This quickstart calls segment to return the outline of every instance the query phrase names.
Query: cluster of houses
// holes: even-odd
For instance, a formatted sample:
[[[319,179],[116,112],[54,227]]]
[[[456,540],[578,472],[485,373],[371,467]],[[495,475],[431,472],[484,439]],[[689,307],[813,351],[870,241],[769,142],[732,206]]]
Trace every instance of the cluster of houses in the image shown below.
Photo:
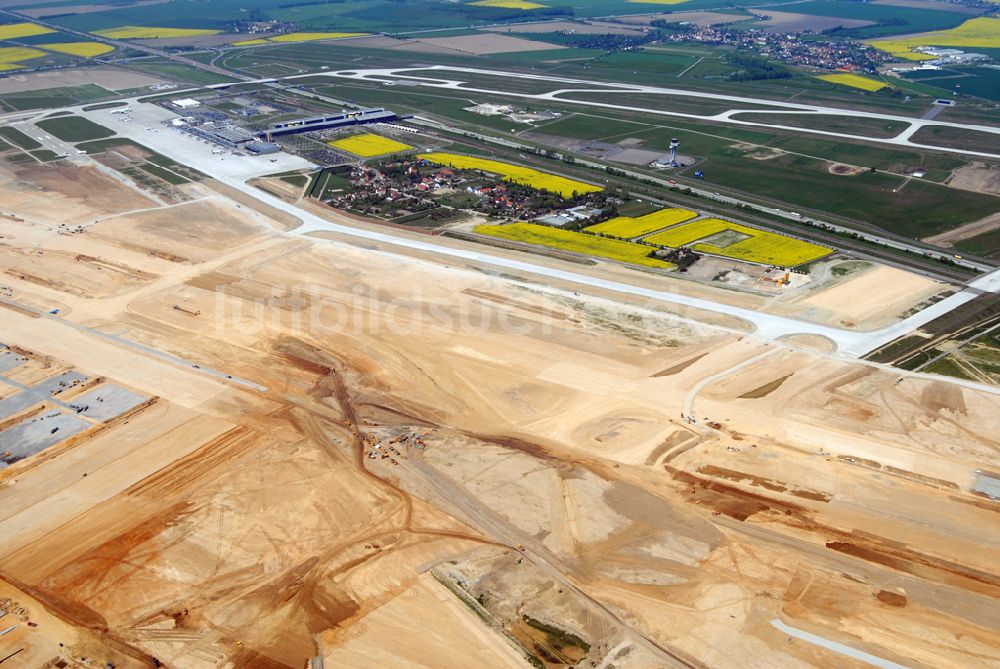
[[[467,199],[467,208],[492,216],[523,220],[533,220],[564,210],[566,202],[556,194],[542,192],[530,187],[503,181],[497,177],[473,170],[458,170],[446,167],[435,167],[424,161],[404,161],[396,163],[352,167],[349,177],[350,188],[326,201],[332,207],[390,219],[403,215],[443,207],[436,197],[466,193],[477,197]],[[578,206],[574,211],[587,209],[590,216],[599,210]]]
[[[687,24],[688,31],[668,34],[664,41],[698,41],[706,43],[731,45],[743,50],[757,53],[788,64],[833,70],[838,69],[865,72],[875,72],[878,65],[893,60],[890,55],[862,42],[845,38],[827,40],[821,39],[802,39],[802,31],[776,32],[759,29],[734,28],[719,24],[702,26]],[[763,19],[768,17],[759,15],[754,18]]]

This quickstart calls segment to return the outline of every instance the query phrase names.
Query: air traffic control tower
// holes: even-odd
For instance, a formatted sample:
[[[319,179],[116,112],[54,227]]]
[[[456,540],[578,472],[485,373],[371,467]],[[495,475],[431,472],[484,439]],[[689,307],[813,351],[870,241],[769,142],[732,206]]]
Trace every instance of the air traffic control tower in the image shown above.
[[[673,138],[670,143],[670,167],[676,167],[677,165],[676,158],[678,149],[680,144],[679,139]]]
[[[673,168],[679,167],[677,160],[677,152],[680,145],[680,140],[677,138],[672,138],[669,145],[670,149],[669,158],[665,157],[655,161],[650,166],[658,169]]]

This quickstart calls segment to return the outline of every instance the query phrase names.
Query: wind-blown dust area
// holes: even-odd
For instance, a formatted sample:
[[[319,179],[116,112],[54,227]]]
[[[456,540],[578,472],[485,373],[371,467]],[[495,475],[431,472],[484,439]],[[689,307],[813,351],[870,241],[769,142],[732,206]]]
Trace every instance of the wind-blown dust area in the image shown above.
[[[80,191],[62,178],[105,179],[90,165],[0,172],[0,197],[19,219],[0,218],[4,254],[0,308],[0,440],[57,412],[80,430],[0,470],[0,593],[28,610],[0,646],[44,662],[171,668],[324,666],[463,667],[847,667],[857,663],[832,650],[790,638],[770,624],[773,619],[905,666],[963,667],[999,664],[996,503],[972,491],[978,471],[1000,471],[998,396],[942,380],[900,376],[882,368],[781,346],[662,310],[489,273],[475,266],[351,245],[336,238],[303,238],[200,184],[183,186],[192,200],[171,207]],[[144,402],[109,420],[73,409],[109,384],[140,395]],[[868,305],[819,291],[813,303],[780,308],[874,319]],[[865,292],[882,275],[858,273],[828,291]],[[70,371],[83,379],[10,403],[42,382]],[[83,232],[60,233],[60,208],[85,225]],[[48,284],[25,277],[34,249]]]

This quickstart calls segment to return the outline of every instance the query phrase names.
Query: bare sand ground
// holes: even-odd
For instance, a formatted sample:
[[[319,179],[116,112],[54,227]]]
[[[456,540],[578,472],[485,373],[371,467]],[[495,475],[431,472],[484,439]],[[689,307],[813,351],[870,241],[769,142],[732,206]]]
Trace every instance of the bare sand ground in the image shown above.
[[[975,163],[954,170],[947,182],[951,187],[972,191],[996,194],[1000,194],[1000,167],[993,166],[989,167],[981,163]]]
[[[95,166],[80,167],[72,164],[24,166],[10,171],[0,167],[0,187],[4,188],[4,211],[11,212],[27,220],[53,221],[70,225],[83,224],[114,213],[154,207],[156,203],[153,199],[146,197],[101,171]]]
[[[216,200],[186,203],[166,209],[153,209],[105,219],[89,227],[88,233],[116,243],[124,248],[174,256],[179,262],[204,261],[216,255],[220,248],[228,249],[252,242],[267,234],[259,225],[249,221],[231,204]]]
[[[976,469],[1000,469],[997,396],[941,380],[928,379],[779,346],[677,317],[599,295],[576,295],[472,267],[287,234],[263,215],[215,200],[135,213],[74,191],[55,173],[8,176],[0,185],[5,202],[40,205],[23,223],[0,219],[5,256],[44,252],[45,274],[67,286],[49,286],[4,275],[14,305],[62,304],[59,319],[3,307],[3,343],[31,351],[32,360],[5,376],[23,383],[73,368],[158,398],[140,413],[0,472],[0,576],[45,617],[29,636],[0,637],[0,651],[23,643],[33,659],[57,653],[126,665],[300,667],[318,655],[331,665],[528,667],[527,654],[555,653],[549,666],[662,667],[677,664],[743,669],[749,656],[767,667],[846,667],[843,656],[789,639],[769,624],[774,618],[907,666],[961,667],[998,664],[995,504],[970,492]],[[833,286],[777,298],[729,293],[732,302],[828,319],[878,320],[873,292],[898,313],[939,287],[896,270],[877,268],[841,276]],[[585,271],[724,299],[724,289],[597,265]],[[143,271],[143,279],[111,282],[104,291],[68,252]],[[60,202],[82,220],[108,218],[77,235],[58,234]],[[123,339],[184,358],[183,364],[126,344]]]
[[[164,81],[152,76],[128,70],[111,67],[96,67],[92,68],[61,69],[53,71],[24,74],[9,74],[0,80],[0,94],[6,94],[68,86],[78,86],[90,83],[98,85],[110,90],[122,90],[150,86]]]
[[[425,573],[418,578],[415,584],[357,623],[359,633],[351,635],[343,643],[333,643],[323,659],[333,666],[405,666],[417,669],[463,669],[470,666],[488,666],[500,669],[524,669],[525,661],[507,642],[484,626],[474,613],[429,574]],[[421,620],[424,624],[414,627],[413,620]],[[463,654],[454,653],[457,647],[463,648]]]
[[[878,266],[847,281],[811,293],[797,304],[826,311],[837,318],[841,326],[863,329],[873,329],[898,319],[901,309],[924,300],[941,291],[943,287],[940,283],[921,276],[886,266]]]

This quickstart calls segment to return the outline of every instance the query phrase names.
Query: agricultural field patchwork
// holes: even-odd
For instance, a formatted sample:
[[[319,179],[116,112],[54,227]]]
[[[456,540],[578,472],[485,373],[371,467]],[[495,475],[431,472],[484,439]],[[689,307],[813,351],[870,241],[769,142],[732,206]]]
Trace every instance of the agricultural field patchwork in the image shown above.
[[[1000,18],[992,17],[977,17],[969,20],[955,28],[906,37],[868,41],[868,43],[899,58],[910,60],[933,60],[933,56],[913,51],[914,48],[924,46],[984,48],[1000,48]]]
[[[329,145],[335,148],[340,149],[361,157],[372,157],[412,149],[413,147],[403,143],[371,133],[365,133],[331,141]]]
[[[675,208],[661,210],[638,217],[621,216],[585,228],[588,232],[608,235],[625,239],[631,239],[695,218],[698,214],[690,210]]]
[[[516,223],[505,225],[480,225],[473,229],[477,233],[517,242],[522,242],[612,260],[654,268],[671,269],[676,266],[668,262],[648,257],[652,249],[644,245],[618,240],[531,223]]]
[[[61,43],[45,44],[44,47],[47,50],[74,56],[89,58],[106,54],[115,50],[115,47],[98,42],[70,42],[68,43]]]
[[[566,199],[575,193],[580,194],[602,191],[602,187],[543,172],[533,169],[493,160],[440,152],[433,152],[417,156],[432,163],[449,166],[458,169],[470,169],[484,171],[502,176],[505,180],[538,189],[543,189],[559,194]]]
[[[94,31],[95,34],[111,39],[119,39],[123,40],[134,39],[148,39],[192,37],[221,34],[220,30],[178,28],[143,26],[123,26],[121,27]]]
[[[688,246],[697,251],[735,259],[783,267],[794,267],[817,259],[832,253],[832,249],[792,238],[723,220],[709,218],[681,225],[647,237],[644,241],[673,248]]]
[[[251,46],[258,45],[267,44],[269,40],[261,38],[254,38],[256,39],[243,40],[232,42],[230,46]]]
[[[0,71],[19,69],[21,62],[44,56],[45,52],[36,49],[25,47],[0,47]]]
[[[4,24],[0,26],[0,40],[17,39],[27,37],[52,33],[57,31],[34,23],[26,22],[22,23]]]
[[[815,77],[821,80],[867,91],[872,92],[878,91],[889,86],[884,82],[857,75],[846,73],[834,73]]]

